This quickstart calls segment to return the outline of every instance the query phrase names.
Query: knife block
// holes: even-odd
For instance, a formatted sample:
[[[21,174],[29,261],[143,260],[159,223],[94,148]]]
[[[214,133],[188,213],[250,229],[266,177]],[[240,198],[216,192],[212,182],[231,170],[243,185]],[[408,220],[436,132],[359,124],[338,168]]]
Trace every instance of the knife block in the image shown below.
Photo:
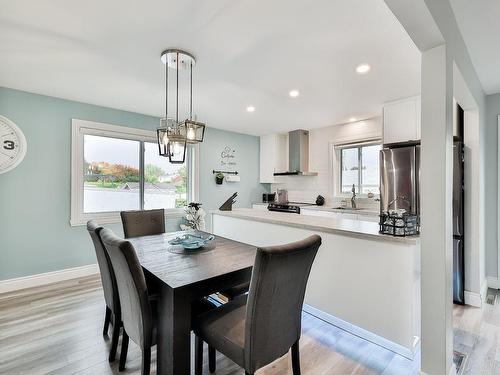
[[[219,208],[220,211],[232,211],[232,206],[235,201],[234,199],[236,198],[237,194],[238,193],[235,193],[225,201]]]

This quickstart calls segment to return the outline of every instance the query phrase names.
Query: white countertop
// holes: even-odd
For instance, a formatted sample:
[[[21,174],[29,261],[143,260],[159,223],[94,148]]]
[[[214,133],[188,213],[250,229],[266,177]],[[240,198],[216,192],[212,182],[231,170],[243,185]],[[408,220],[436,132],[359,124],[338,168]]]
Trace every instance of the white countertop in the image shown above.
[[[243,208],[239,208],[231,211],[210,211],[211,214],[251,220],[306,229],[315,230],[323,232],[343,234],[386,241],[394,241],[409,244],[414,244],[419,243],[419,236],[407,237],[396,237],[379,233],[379,227],[378,223],[359,220],[354,220],[339,218],[331,218],[311,216],[294,214],[290,213],[274,212],[264,210]]]
[[[315,205],[311,203],[311,205],[301,207],[301,210],[309,210],[320,211],[333,212],[364,215],[375,216],[379,216],[379,211],[371,208],[362,208],[354,210],[348,207],[342,209],[337,207],[327,206],[321,206]],[[255,202],[257,203],[252,203],[252,205],[266,206],[270,203],[259,202]]]

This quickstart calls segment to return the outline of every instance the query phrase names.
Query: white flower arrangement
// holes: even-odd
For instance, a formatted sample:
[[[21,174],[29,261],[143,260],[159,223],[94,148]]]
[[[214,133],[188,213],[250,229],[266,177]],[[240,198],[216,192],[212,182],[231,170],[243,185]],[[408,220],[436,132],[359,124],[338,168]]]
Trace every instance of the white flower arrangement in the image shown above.
[[[182,230],[198,230],[205,231],[205,216],[206,214],[202,207],[200,203],[191,202],[185,209],[187,224],[181,224],[180,226]]]

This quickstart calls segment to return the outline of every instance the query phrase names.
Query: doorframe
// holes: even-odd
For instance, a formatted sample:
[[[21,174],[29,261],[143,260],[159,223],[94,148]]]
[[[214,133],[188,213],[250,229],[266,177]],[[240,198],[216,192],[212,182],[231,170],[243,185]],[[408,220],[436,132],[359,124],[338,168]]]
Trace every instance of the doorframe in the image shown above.
[[[500,222],[499,218],[500,214],[500,173],[498,173],[500,164],[500,147],[498,147],[499,144],[500,146],[500,114],[497,118],[498,141],[497,146],[498,156],[498,161],[497,172],[498,182],[497,191],[498,195],[497,204],[497,217],[498,233],[500,233]],[[499,280],[500,278],[500,236],[497,236],[497,280]]]

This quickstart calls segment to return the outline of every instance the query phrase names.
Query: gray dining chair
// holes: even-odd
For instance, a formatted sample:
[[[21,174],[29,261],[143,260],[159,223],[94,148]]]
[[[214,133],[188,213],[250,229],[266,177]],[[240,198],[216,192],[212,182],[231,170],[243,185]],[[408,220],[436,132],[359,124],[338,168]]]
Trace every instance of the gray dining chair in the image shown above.
[[[101,240],[99,234],[103,228],[97,224],[98,223],[92,220],[87,222],[87,228],[93,243],[98,263],[106,307],[103,334],[104,335],[108,335],[109,325],[111,321],[113,324],[113,330],[111,343],[111,347],[109,355],[109,361],[111,362],[115,360],[119,337],[121,324],[121,312],[117,286],[112,264]]]
[[[235,299],[215,310],[202,314],[195,319],[193,327],[196,336],[195,351],[195,374],[200,375],[202,371],[203,355],[203,342],[217,350],[245,369],[246,374],[251,374],[282,356],[291,349],[293,375],[300,375],[299,342],[301,331],[301,315],[306,286],[313,262],[322,240],[317,234],[304,240],[281,246],[258,248],[252,273],[249,294]]]
[[[151,347],[156,344],[157,323],[157,304],[155,300],[150,298],[144,273],[133,245],[128,241],[118,237],[109,229],[105,228],[100,231],[100,237],[108,254],[115,273],[121,309],[123,332],[119,367],[120,371],[124,370],[128,350],[129,338],[141,348],[142,354],[142,375],[150,374]],[[193,303],[192,309],[193,315],[205,312],[215,307],[206,298]],[[215,353],[212,348],[208,348],[211,352]]]
[[[164,209],[155,209],[151,210],[122,211],[120,214],[122,220],[123,230],[125,238],[129,238],[143,236],[160,234],[165,233],[165,216]]]

